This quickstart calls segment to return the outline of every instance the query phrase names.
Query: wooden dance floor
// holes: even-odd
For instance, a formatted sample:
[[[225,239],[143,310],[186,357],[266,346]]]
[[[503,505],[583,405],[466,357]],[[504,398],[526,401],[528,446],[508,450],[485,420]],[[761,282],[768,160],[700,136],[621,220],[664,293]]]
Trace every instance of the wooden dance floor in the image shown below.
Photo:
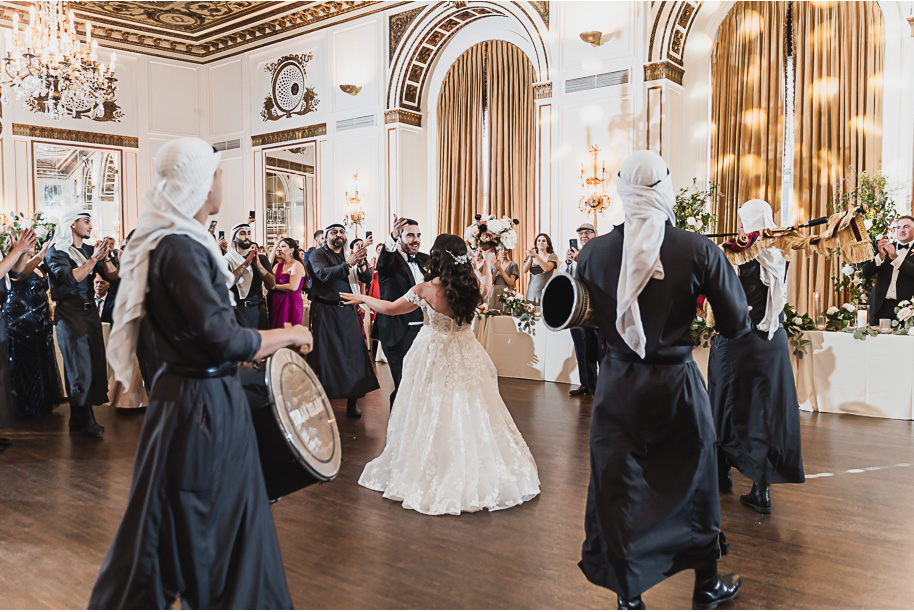
[[[363,465],[382,450],[386,432],[389,377],[387,386],[362,401],[363,419],[346,419],[344,406],[337,406],[343,446],[343,466],[337,480],[294,493],[272,506],[294,605],[307,608],[615,608],[615,595],[586,581],[578,569],[587,483],[590,402],[567,397],[568,385],[501,379],[501,393],[537,460],[543,493],[532,502],[501,512],[439,517],[421,516],[356,485]],[[910,608],[914,593],[914,423],[844,415],[800,413],[806,474],[817,475],[805,484],[772,486],[773,515],[762,517],[738,502],[751,483],[734,472],[735,494],[722,496],[723,527],[731,543],[731,554],[722,561],[721,570],[743,575],[743,589],[732,608]],[[0,608],[83,608],[126,503],[134,455],[143,416],[119,414],[105,406],[95,411],[107,431],[102,441],[65,434],[68,409],[65,404],[44,420],[20,422],[10,434],[15,445],[0,455]],[[649,608],[689,608],[693,574],[685,571],[649,591],[643,596]]]

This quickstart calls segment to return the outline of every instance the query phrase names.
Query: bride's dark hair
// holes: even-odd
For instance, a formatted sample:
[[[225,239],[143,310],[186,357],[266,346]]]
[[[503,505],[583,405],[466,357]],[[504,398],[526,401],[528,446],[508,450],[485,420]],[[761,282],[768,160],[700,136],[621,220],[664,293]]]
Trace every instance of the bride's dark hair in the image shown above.
[[[454,320],[459,324],[471,323],[475,315],[476,309],[481,300],[479,284],[472,263],[472,256],[468,255],[466,242],[461,237],[451,234],[441,234],[436,239],[430,251],[428,270],[425,276],[426,282],[438,277],[445,290],[445,295],[448,305],[454,316]]]

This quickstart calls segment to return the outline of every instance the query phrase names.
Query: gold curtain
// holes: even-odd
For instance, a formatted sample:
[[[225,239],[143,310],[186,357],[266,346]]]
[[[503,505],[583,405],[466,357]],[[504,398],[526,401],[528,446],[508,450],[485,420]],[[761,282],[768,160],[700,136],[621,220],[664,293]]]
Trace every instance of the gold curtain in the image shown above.
[[[856,185],[855,171],[873,173],[881,170],[882,88],[885,31],[882,13],[875,1],[860,2],[798,2],[794,5],[796,65],[796,97],[794,189],[796,205],[802,221],[826,215],[835,195],[835,184],[848,175],[851,179],[845,187],[852,190]],[[799,252],[791,262],[788,286],[789,298],[800,312],[807,312],[813,305],[812,292],[821,293],[823,309],[844,297],[835,295],[831,278],[839,272],[839,257],[808,256]]]
[[[445,77],[437,105],[438,149],[438,209],[437,232],[461,235],[472,220],[475,214],[483,209],[483,162],[482,158],[483,138],[485,70],[486,42],[472,47],[462,54],[451,67]]]
[[[492,41],[485,43],[488,47],[487,94],[489,145],[489,210],[491,214],[520,220],[517,230],[518,241],[512,257],[519,264],[536,230],[535,184],[536,180],[536,115],[533,91],[535,76],[532,64],[527,57],[518,47],[504,41]],[[525,275],[521,275],[521,285],[525,284]]]
[[[781,177],[784,135],[784,27],[787,11],[787,2],[737,2],[721,24],[712,54],[712,86],[711,181],[719,185],[720,198],[712,204],[712,213],[718,215],[717,232],[736,232],[738,206],[750,199],[763,199],[771,204],[775,219],[779,218]]]

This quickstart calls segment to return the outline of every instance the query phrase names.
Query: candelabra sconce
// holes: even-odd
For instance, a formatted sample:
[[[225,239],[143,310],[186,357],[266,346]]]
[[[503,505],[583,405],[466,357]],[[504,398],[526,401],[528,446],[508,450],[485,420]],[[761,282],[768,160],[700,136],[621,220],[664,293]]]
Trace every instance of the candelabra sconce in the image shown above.
[[[358,238],[359,228],[364,224],[366,215],[361,203],[361,199],[357,185],[358,175],[354,173],[353,178],[354,183],[352,196],[349,191],[345,192],[346,204],[346,214],[344,218],[344,225],[354,228],[355,238]]]
[[[598,31],[587,31],[580,34],[580,38],[585,42],[591,45],[596,47],[600,46],[602,38],[602,32]]]
[[[585,164],[581,165],[581,183],[582,195],[579,202],[579,210],[589,216],[593,214],[593,224],[596,229],[598,215],[602,215],[612,204],[612,200],[606,192],[607,181],[606,176],[605,161],[598,173],[598,159],[599,149],[596,145],[588,151],[593,158],[592,174],[585,176]]]
[[[343,92],[352,96],[356,96],[362,89],[362,86],[358,86],[350,84],[343,84],[339,86]]]

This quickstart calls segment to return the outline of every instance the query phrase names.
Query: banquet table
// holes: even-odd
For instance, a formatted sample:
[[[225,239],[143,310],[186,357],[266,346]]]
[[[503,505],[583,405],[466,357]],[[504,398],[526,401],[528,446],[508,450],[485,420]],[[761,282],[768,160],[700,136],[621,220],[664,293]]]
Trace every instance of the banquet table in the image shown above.
[[[554,332],[548,331],[540,319],[535,324],[533,334],[519,330],[513,317],[506,315],[477,316],[474,323],[475,334],[492,359],[499,376],[513,378],[575,384],[579,384],[579,380],[573,344],[569,331]]]
[[[840,413],[914,421],[914,338],[885,334],[858,340],[849,332],[806,331],[805,336],[811,343],[805,356],[801,359],[791,355],[801,411]],[[704,376],[706,376],[708,349],[698,348],[693,355]]]

